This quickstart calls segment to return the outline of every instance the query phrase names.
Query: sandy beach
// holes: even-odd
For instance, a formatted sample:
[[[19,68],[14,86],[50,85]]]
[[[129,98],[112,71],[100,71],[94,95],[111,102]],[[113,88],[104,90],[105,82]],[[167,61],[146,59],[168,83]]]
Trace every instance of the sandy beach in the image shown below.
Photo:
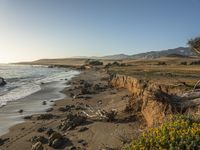
[[[8,128],[16,124],[24,122],[23,116],[24,117],[25,116],[34,114],[39,113],[44,113],[48,108],[52,107],[53,103],[53,101],[61,99],[63,99],[65,96],[66,95],[60,92],[66,86],[63,81],[59,81],[61,82],[55,82],[47,83],[43,85],[41,85],[41,90],[37,92],[19,100],[11,102],[7,105],[1,108],[0,111],[0,116],[1,124],[0,131],[0,135],[2,135],[8,132]],[[18,111],[20,110],[23,109],[23,113],[19,113]],[[46,103],[46,105],[42,105],[43,101],[47,102]]]
[[[0,137],[5,140],[0,147],[0,149],[14,150],[26,150],[31,149],[34,142],[32,140],[34,136],[41,136],[47,139],[49,138],[46,132],[48,129],[52,129],[56,132],[60,133],[64,139],[67,139],[67,141],[63,147],[57,149],[84,149],[88,150],[103,149],[120,149],[125,141],[124,140],[133,139],[143,129],[143,125],[139,122],[142,122],[142,117],[140,117],[140,114],[128,114],[123,112],[129,99],[132,95],[125,89],[117,89],[110,87],[108,83],[109,79],[109,75],[103,70],[98,71],[94,70],[87,70],[82,72],[79,76],[73,78],[70,82],[71,86],[66,88],[63,92],[66,96],[64,99],[56,101],[51,112],[47,112],[46,114],[51,114],[54,116],[47,119],[37,119],[40,114],[34,115],[28,119],[24,122],[11,127],[9,132]],[[66,117],[69,113],[76,114],[83,114],[83,111],[87,117],[87,121],[80,124],[69,130],[62,130],[58,127],[62,124],[61,123]],[[108,111],[113,109],[117,111],[117,119],[114,121],[107,121],[103,119],[97,114],[98,110],[103,110]],[[81,82],[85,82],[97,87],[91,92],[87,92],[83,93],[83,87],[81,86]],[[55,148],[48,145],[48,142],[44,142],[43,147],[50,150]],[[66,106],[72,106],[75,108],[68,110],[70,111],[65,110]],[[45,130],[40,131],[41,127]]]

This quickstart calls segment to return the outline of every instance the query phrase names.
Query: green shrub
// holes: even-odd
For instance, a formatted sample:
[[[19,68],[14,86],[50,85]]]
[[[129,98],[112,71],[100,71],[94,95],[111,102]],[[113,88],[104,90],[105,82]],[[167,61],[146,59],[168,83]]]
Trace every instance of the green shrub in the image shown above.
[[[90,62],[89,60],[89,65],[96,66],[103,65],[103,62],[96,60],[91,60]]]
[[[182,62],[179,64],[183,65],[187,65],[187,62]]]
[[[158,62],[157,66],[158,65],[167,65],[166,62]]]
[[[159,150],[163,149],[176,150],[195,150],[200,149],[200,122],[196,120],[191,117],[181,116],[174,116],[176,117],[172,117],[167,121],[160,126],[156,128],[152,128],[142,134],[139,138],[135,140],[129,145],[124,147],[123,150]]]
[[[200,65],[200,61],[194,61],[189,64],[191,65]]]

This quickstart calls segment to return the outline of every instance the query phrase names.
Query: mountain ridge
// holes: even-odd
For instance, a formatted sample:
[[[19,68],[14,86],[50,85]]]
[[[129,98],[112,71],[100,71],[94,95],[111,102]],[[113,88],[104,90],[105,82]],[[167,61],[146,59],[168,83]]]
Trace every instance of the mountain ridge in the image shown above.
[[[162,57],[170,56],[171,55],[175,55],[173,56],[177,55],[177,57],[188,57],[195,56],[195,53],[188,47],[176,47],[178,48],[164,50],[154,51],[152,51],[141,53],[136,54],[132,55],[121,54],[111,55],[101,57],[97,57],[95,58],[102,59],[154,59]]]

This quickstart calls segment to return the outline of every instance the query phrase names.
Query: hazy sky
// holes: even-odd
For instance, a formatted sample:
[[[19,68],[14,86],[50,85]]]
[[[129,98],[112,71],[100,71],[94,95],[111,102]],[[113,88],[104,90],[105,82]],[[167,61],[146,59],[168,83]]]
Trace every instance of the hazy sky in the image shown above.
[[[28,60],[32,60],[42,58],[65,57],[78,56],[104,55],[121,53],[132,54],[143,52],[151,50],[156,50],[172,48],[184,46],[188,39],[200,35],[200,0],[0,0],[0,62],[10,62]]]

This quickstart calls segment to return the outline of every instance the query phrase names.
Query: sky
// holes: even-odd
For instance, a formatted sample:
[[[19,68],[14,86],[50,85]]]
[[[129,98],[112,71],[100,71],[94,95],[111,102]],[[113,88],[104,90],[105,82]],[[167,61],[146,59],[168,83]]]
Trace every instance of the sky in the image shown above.
[[[188,40],[200,35],[200,0],[0,0],[0,63],[35,60],[43,58],[63,58],[77,56],[100,56],[123,53],[128,55],[154,50],[160,50],[185,46]]]

